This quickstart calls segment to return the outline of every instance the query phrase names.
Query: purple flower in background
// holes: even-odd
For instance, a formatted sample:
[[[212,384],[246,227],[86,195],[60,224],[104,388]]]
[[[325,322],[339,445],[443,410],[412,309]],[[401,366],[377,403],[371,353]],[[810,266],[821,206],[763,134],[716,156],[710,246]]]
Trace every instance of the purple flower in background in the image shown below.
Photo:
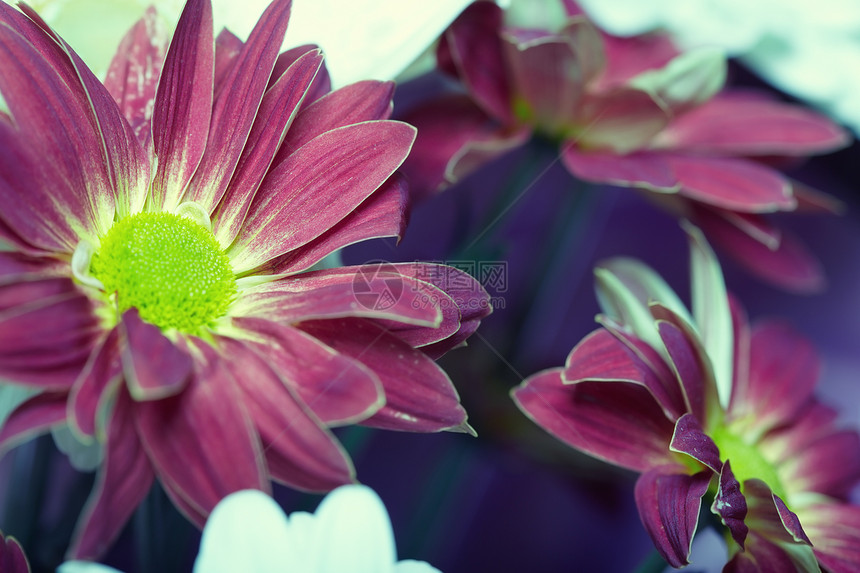
[[[526,143],[534,134],[558,143],[562,162],[572,174],[583,180],[639,188],[665,209],[694,221],[711,238],[755,274],[790,290],[813,291],[823,286],[823,274],[816,259],[802,245],[773,226],[763,214],[802,209],[835,211],[835,202],[794,184],[771,166],[811,154],[832,151],[847,144],[848,135],[825,117],[794,105],[784,104],[759,93],[722,90],[726,73],[724,55],[709,49],[680,54],[665,35],[618,38],[601,32],[573,3],[566,3],[567,18],[558,30],[523,28],[505,22],[505,12],[493,2],[478,1],[465,10],[443,36],[437,55],[439,69],[459,81],[462,91],[427,101],[406,113],[403,118],[420,129],[414,150],[403,166],[418,196],[425,196],[459,180],[487,162]]]
[[[0,5],[0,89],[11,113],[0,115],[0,237],[13,249],[0,253],[0,376],[29,392],[1,427],[0,440],[4,449],[58,425],[68,424],[81,442],[102,444],[105,458],[69,551],[73,558],[96,558],[108,547],[157,478],[180,511],[200,526],[221,497],[242,489],[270,490],[271,479],[305,490],[328,490],[355,480],[352,462],[329,428],[354,423],[406,431],[471,431],[453,384],[433,360],[464,341],[489,311],[485,290],[467,274],[442,265],[404,264],[319,269],[317,263],[342,246],[373,237],[400,236],[405,222],[406,190],[397,170],[413,145],[415,128],[390,119],[392,83],[361,82],[330,93],[320,50],[307,45],[278,54],[290,13],[289,0],[275,0],[264,13],[245,44],[226,30],[214,38],[209,0],[189,0],[169,47],[152,10],[125,36],[103,86],[68,45],[29,8]],[[440,285],[460,284],[455,301]]]
[[[569,445],[608,462],[642,473],[634,487],[641,520],[661,555],[674,567],[686,566],[704,496],[714,499],[710,510],[719,517],[730,535],[728,571],[818,571],[819,563],[832,572],[846,573],[860,569],[860,509],[846,502],[851,488],[860,481],[860,434],[835,427],[835,411],[816,401],[812,395],[819,373],[818,357],[809,343],[786,324],[770,320],[750,326],[741,308],[727,296],[719,267],[698,229],[689,227],[692,247],[692,314],[654,271],[635,260],[613,259],[596,270],[603,328],[591,333],[572,350],[565,366],[533,375],[513,391],[513,398],[524,413],[546,430]]]

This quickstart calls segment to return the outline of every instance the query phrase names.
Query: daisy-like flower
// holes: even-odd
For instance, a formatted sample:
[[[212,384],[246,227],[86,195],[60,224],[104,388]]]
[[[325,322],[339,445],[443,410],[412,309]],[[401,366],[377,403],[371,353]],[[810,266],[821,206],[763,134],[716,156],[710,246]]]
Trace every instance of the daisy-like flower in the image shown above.
[[[816,260],[796,240],[781,233],[762,214],[803,208],[832,209],[832,201],[797,186],[758,158],[794,158],[833,150],[846,144],[848,135],[824,117],[800,107],[773,101],[758,93],[721,91],[726,75],[724,54],[710,49],[679,54],[665,35],[619,38],[600,32],[572,1],[564,3],[567,17],[558,30],[519,27],[505,21],[506,12],[492,2],[477,1],[464,11],[443,36],[437,55],[439,68],[460,82],[461,92],[433,99],[408,112],[403,118],[420,128],[415,148],[403,168],[419,188],[420,197],[463,178],[484,163],[526,143],[534,134],[558,143],[563,164],[574,175],[587,181],[639,188],[662,207],[692,220],[750,271],[792,290],[816,290],[824,278]]]
[[[249,573],[283,572],[298,573],[440,573],[426,562],[410,560],[397,561],[393,532],[385,506],[374,490],[362,485],[347,485],[335,489],[324,498],[314,514],[295,512],[287,516],[272,498],[256,490],[245,490],[228,495],[215,507],[203,530],[200,550],[194,566],[195,573],[209,573],[243,571]],[[119,573],[116,569],[92,562],[70,561],[58,567],[58,573]]]
[[[834,423],[835,412],[812,397],[820,365],[812,346],[784,322],[768,321],[749,326],[741,308],[727,296],[718,265],[698,230],[690,227],[693,274],[692,314],[653,270],[630,259],[614,259],[596,271],[603,315],[598,318],[603,327],[590,334],[571,351],[565,366],[534,374],[513,391],[513,398],[526,415],[563,442],[605,461],[640,473],[634,493],[642,522],[662,556],[675,568],[687,565],[703,498],[712,499],[711,511],[722,521],[730,552],[725,571],[819,571],[819,564],[833,573],[860,571],[860,509],[846,502],[851,488],[860,481],[860,434],[838,429]]]
[[[489,311],[487,295],[476,281],[452,268],[412,263],[309,270],[332,251],[367,238],[402,234],[407,193],[397,170],[410,149],[416,129],[390,119],[392,84],[364,81],[330,93],[320,51],[308,45],[279,53],[290,11],[289,0],[272,2],[245,44],[226,31],[214,38],[209,0],[189,0],[169,47],[152,11],[126,35],[102,86],[67,44],[25,5],[19,11],[0,3],[0,88],[11,112],[0,117],[0,235],[14,250],[0,253],[0,376],[26,390],[0,432],[3,449],[63,423],[82,441],[102,444],[105,453],[94,490],[79,522],[69,555],[93,559],[108,547],[156,478],[183,514],[201,526],[221,497],[241,489],[269,490],[271,478],[300,489],[324,491],[354,481],[353,464],[328,428],[353,423],[410,431],[471,431],[453,384],[432,359],[463,342]],[[456,300],[434,284],[458,284]]]

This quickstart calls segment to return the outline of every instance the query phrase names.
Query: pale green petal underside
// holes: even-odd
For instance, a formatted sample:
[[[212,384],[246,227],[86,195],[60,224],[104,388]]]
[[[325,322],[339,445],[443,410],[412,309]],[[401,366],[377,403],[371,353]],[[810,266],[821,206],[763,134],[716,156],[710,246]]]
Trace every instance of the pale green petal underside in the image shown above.
[[[697,105],[711,99],[724,85],[727,72],[727,63],[724,51],[717,48],[698,48],[677,56],[662,68],[643,72],[629,81],[630,85],[646,92],[662,107],[668,111],[683,105]]]
[[[636,292],[609,268],[600,266],[595,269],[596,287],[597,298],[602,311],[613,320],[634,333],[637,337],[665,355],[665,350],[656,328],[654,320],[648,307],[648,299],[639,297],[644,292]],[[623,265],[633,265],[642,264],[632,260],[626,260]]]
[[[601,267],[610,271],[620,280],[636,295],[638,299],[646,303],[657,302],[673,311],[689,323],[693,323],[689,310],[676,293],[657,272],[647,265],[637,260],[623,257],[617,257],[601,263]]]
[[[687,222],[681,222],[689,237],[691,252],[691,280],[693,316],[704,347],[712,363],[720,403],[724,408],[728,406],[732,386],[733,366],[733,332],[731,315],[726,288],[721,268],[713,251],[698,228]]]
[[[79,471],[93,471],[97,469],[103,460],[104,449],[98,441],[94,440],[85,443],[79,440],[73,431],[65,424],[52,428],[52,435],[55,443],[59,450],[66,454],[72,466]]]

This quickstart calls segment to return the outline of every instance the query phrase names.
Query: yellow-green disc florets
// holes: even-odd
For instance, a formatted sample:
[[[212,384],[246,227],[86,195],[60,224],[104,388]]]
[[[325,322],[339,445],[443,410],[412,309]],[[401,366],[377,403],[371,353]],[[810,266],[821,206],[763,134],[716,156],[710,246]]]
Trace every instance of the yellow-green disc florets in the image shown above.
[[[224,314],[236,291],[235,279],[228,259],[211,232],[201,224],[189,218],[165,212],[153,213],[140,213],[117,221],[101,240],[101,246],[92,258],[90,269],[92,276],[100,281],[108,294],[116,293],[119,313],[133,307],[137,309],[142,319],[159,327],[163,330],[172,329],[195,335]]]

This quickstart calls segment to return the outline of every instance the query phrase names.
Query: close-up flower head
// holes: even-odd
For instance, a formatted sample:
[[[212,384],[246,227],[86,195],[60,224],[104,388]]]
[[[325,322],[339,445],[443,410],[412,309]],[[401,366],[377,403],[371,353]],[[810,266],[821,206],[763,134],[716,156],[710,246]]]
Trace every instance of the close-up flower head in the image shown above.
[[[536,373],[511,393],[525,415],[563,442],[607,462],[641,473],[634,490],[641,521],[661,555],[675,568],[687,565],[701,513],[709,511],[721,521],[729,547],[726,571],[818,571],[818,562],[833,573],[860,569],[860,507],[847,502],[852,487],[860,483],[860,434],[834,425],[835,411],[812,397],[821,366],[812,346],[791,327],[780,321],[761,321],[750,326],[741,305],[727,295],[720,267],[698,229],[690,227],[692,280],[692,314],[654,270],[632,259],[608,260],[595,271],[602,314],[597,317],[603,327],[591,333],[572,350],[564,367]],[[707,499],[711,507],[702,509],[702,499]]]
[[[324,491],[355,480],[351,460],[328,428],[355,423],[400,430],[472,432],[451,381],[432,359],[465,340],[488,311],[481,286],[467,275],[457,277],[467,285],[460,305],[431,281],[461,272],[452,268],[418,264],[310,269],[333,251],[360,240],[402,234],[407,206],[404,181],[396,172],[413,143],[415,128],[390,119],[392,84],[371,80],[330,92],[322,55],[313,45],[278,52],[290,14],[289,0],[271,3],[245,43],[225,30],[214,38],[209,0],[188,2],[169,45],[152,9],[125,37],[102,85],[68,45],[29,8],[0,5],[0,87],[10,112],[2,117],[2,239],[12,248],[2,255],[3,345],[0,374],[32,392],[7,418],[0,437],[7,447],[60,424],[68,424],[78,441],[102,445],[105,458],[70,551],[74,557],[100,557],[157,478],[179,510],[200,526],[217,502],[229,492],[252,488],[269,491],[271,479],[305,490]],[[371,294],[397,283],[397,299],[374,305],[357,296],[357,278]]]

